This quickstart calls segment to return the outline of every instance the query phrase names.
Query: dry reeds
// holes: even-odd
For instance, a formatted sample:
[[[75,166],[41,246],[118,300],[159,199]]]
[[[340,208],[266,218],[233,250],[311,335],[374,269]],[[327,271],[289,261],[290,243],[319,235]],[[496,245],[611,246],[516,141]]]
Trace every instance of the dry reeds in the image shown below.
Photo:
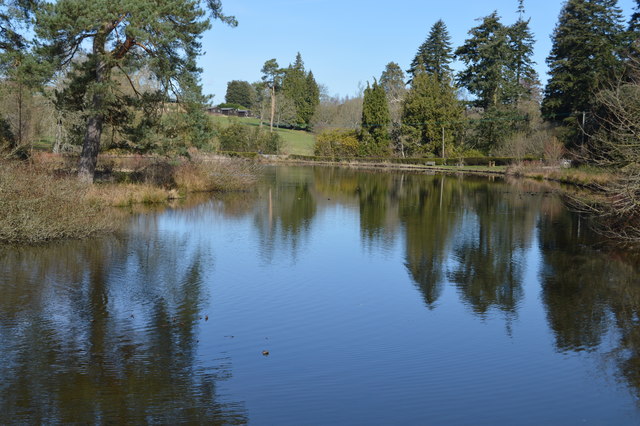
[[[211,160],[184,163],[175,169],[174,177],[177,189],[184,192],[219,192],[238,191],[245,190],[252,186],[257,180],[259,165],[250,161],[238,159],[209,159]]]
[[[82,184],[74,177],[59,177],[45,169],[20,163],[4,161],[0,163],[0,237],[0,243],[24,243],[31,244],[60,239],[85,238],[115,228],[115,219],[107,211],[104,204],[93,201],[88,196],[88,187]]]

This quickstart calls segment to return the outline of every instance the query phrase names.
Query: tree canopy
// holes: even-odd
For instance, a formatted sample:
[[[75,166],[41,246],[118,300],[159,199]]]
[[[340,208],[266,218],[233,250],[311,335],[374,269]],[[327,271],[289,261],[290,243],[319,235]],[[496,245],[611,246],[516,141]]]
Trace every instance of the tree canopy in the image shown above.
[[[225,98],[225,102],[229,104],[237,104],[249,109],[253,108],[256,98],[256,90],[249,82],[245,81],[233,80],[228,83]]]
[[[217,19],[231,25],[236,25],[235,18],[222,14],[222,6],[220,0],[169,0],[159,3],[153,0],[60,0],[54,3],[42,3],[36,14],[36,34],[42,42],[41,51],[58,70],[70,69],[68,77],[69,82],[59,98],[84,114],[86,125],[79,174],[84,181],[93,181],[103,127],[108,118],[115,116],[125,105],[157,103],[171,98],[175,100],[201,101],[198,69],[194,60],[201,50],[200,35],[211,26],[210,19]],[[131,74],[142,69],[148,70],[159,87],[155,93],[141,93],[132,83]],[[124,76],[133,90],[133,96],[126,95],[116,78],[117,74]],[[112,125],[118,120],[111,120]]]
[[[543,113],[561,120],[577,112],[591,111],[595,92],[614,77],[621,69],[620,53],[622,46],[623,28],[621,11],[617,6],[617,0],[568,0],[563,7],[552,37],[553,44],[551,52],[547,59],[550,77],[545,90],[545,96],[542,107]]]
[[[368,85],[364,92],[362,119],[361,144],[363,150],[362,154],[372,156],[379,156],[388,154],[389,150],[389,125],[391,121],[387,101],[386,94],[382,86],[375,79],[373,85]]]
[[[410,77],[409,83],[411,83],[416,74],[421,70],[436,75],[439,81],[448,81],[452,72],[450,65],[454,57],[451,45],[451,39],[446,26],[442,20],[438,20],[431,28],[428,36],[424,43],[420,46],[411,64],[410,68],[407,72]]]

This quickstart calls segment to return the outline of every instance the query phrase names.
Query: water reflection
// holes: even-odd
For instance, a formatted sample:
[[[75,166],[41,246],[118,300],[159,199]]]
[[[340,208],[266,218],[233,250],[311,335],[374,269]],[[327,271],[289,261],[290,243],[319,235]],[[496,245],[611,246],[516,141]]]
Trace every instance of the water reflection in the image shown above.
[[[516,317],[524,295],[523,287],[528,260],[539,250],[542,254],[541,271],[542,296],[550,326],[555,335],[557,351],[598,350],[607,352],[607,360],[615,359],[618,373],[640,395],[640,281],[639,262],[628,254],[602,248],[600,239],[580,217],[567,211],[559,197],[553,195],[553,188],[527,181],[499,182],[473,177],[429,176],[390,173],[384,174],[341,169],[315,168],[313,179],[308,178],[299,190],[314,197],[320,206],[326,199],[358,211],[363,243],[390,246],[402,232],[405,249],[405,265],[429,309],[435,309],[445,287],[450,284],[457,288],[460,300],[479,316],[485,317],[493,308],[504,313],[509,323]],[[603,345],[603,338],[613,336],[618,346]]]
[[[531,408],[547,397],[563,401],[566,395],[582,391],[587,376],[599,398],[596,370],[563,378],[579,385],[567,385],[564,395],[549,396],[546,382],[563,371],[568,358],[593,359],[640,399],[640,257],[605,245],[583,219],[567,210],[552,189],[535,183],[473,177],[368,172],[329,168],[277,167],[266,169],[264,180],[249,193],[221,195],[195,206],[176,206],[161,214],[139,214],[126,236],[40,248],[4,249],[0,254],[0,358],[0,423],[92,423],[96,422],[237,424],[248,422],[275,424],[294,418],[307,421],[313,406],[319,423],[335,423],[337,413],[328,414],[325,405],[341,406],[350,424],[366,415],[350,406],[384,407],[384,398],[408,409],[399,414],[408,423],[456,423],[432,406],[428,417],[423,414],[425,399],[444,402],[442,410],[457,414],[458,405],[477,408],[477,395],[503,392],[499,406],[484,408],[499,417],[521,419],[522,406],[509,388],[520,385],[524,399],[537,394]],[[202,349],[203,328],[215,320],[240,336],[224,350]],[[232,398],[219,388],[235,380],[239,383]],[[274,351],[268,359],[258,354],[265,346]],[[381,386],[387,393],[370,393]],[[519,408],[509,415],[508,404]],[[268,363],[257,364],[251,354]]]
[[[416,185],[415,181],[420,176],[408,176],[403,188],[400,206],[401,216],[406,234],[406,266],[424,297],[425,303],[430,309],[434,308],[447,280],[447,260],[452,242],[452,234],[456,231],[460,221],[460,208],[462,201],[462,194],[459,179],[448,179],[443,176],[435,177],[428,179],[425,185]]]
[[[543,294],[549,325],[554,332],[556,349],[563,352],[600,351],[602,347],[608,351],[602,360],[606,365],[613,363],[620,376],[640,398],[640,256],[614,247],[608,247],[591,229],[585,219],[562,210],[554,210],[544,215],[539,224],[541,247],[545,262],[541,273]]]
[[[52,247],[3,250],[0,262],[0,290],[3,296],[0,300],[0,356],[4,360],[0,365],[0,423],[94,423],[99,421],[123,423],[167,423],[192,422],[212,424],[247,422],[242,405],[217,402],[216,383],[230,375],[229,360],[222,360],[214,366],[200,364],[198,358],[198,326],[203,322],[201,308],[207,297],[202,281],[203,264],[211,261],[209,253],[191,243],[186,235],[159,235],[153,221],[144,220],[145,226],[139,235],[117,239],[67,243]]]
[[[509,314],[516,314],[517,306],[523,295],[522,284],[527,252],[535,228],[540,192],[527,192],[522,188],[513,187],[508,189],[503,185],[498,185],[485,181],[467,182],[460,211],[465,212],[460,227],[462,232],[457,236],[454,251],[456,264],[450,274],[450,278],[457,286],[463,299],[473,307],[474,312],[484,316],[493,306]]]

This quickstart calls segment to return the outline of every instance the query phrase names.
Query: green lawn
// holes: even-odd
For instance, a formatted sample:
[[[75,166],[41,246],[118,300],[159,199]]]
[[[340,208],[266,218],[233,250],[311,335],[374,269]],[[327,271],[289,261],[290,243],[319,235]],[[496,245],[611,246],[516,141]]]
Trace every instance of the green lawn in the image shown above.
[[[280,136],[283,142],[281,150],[284,154],[307,155],[313,155],[314,153],[315,139],[312,133],[303,131],[284,129],[274,129]],[[242,124],[250,126],[260,126],[260,120],[256,118],[243,118],[219,116],[210,116],[215,123],[225,125],[235,120],[239,121]],[[268,129],[268,123],[263,125]]]

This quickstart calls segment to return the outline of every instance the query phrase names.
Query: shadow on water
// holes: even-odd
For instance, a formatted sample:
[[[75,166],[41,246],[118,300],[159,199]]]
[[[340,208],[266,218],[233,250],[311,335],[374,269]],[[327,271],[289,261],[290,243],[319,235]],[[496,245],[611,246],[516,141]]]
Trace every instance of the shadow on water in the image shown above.
[[[64,243],[56,246],[2,251],[0,259],[0,339],[3,343],[0,347],[0,423],[163,423],[241,424],[247,421],[243,404],[218,402],[217,383],[231,375],[231,360],[222,358],[214,367],[200,363],[198,356],[198,327],[203,322],[201,309],[207,297],[201,278],[203,263],[210,263],[209,253],[189,243],[186,236],[159,236],[149,220],[145,230],[126,238]]]

